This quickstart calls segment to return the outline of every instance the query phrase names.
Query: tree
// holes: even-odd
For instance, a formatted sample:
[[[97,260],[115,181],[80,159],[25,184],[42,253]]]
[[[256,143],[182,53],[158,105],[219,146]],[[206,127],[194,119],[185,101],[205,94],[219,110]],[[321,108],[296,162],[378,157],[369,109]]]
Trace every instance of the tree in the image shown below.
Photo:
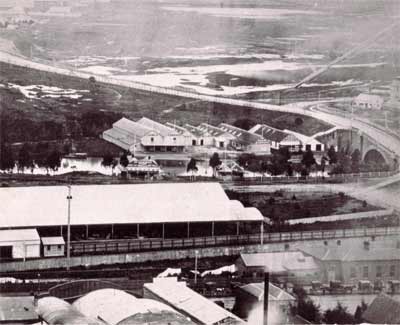
[[[215,152],[211,157],[209,161],[209,166],[212,167],[213,171],[213,176],[215,179],[216,175],[217,169],[222,163],[217,152]]]
[[[191,178],[193,177],[194,179],[194,173],[198,171],[198,167],[196,165],[197,161],[193,158],[191,158],[187,166],[187,172],[191,172],[192,174]]]
[[[61,163],[61,154],[56,150],[55,150],[51,152],[47,158],[45,163],[46,167],[51,169],[54,171],[58,169],[60,167]]]
[[[313,166],[316,162],[313,153],[309,147],[306,152],[303,155],[301,163],[304,165],[307,170],[307,173],[310,169],[312,165]]]
[[[12,152],[9,146],[7,146],[3,145],[0,150],[1,150],[0,161],[0,170],[4,170],[6,171],[14,169],[15,163]]]
[[[324,322],[328,324],[353,324],[355,323],[355,319],[352,314],[348,312],[346,307],[344,306],[339,302],[338,302],[335,308],[326,310],[323,318]]]
[[[113,157],[111,154],[108,153],[104,155],[102,160],[101,165],[105,167],[109,167],[113,165],[114,158]]]
[[[334,146],[330,146],[330,148],[328,150],[327,154],[329,159],[329,163],[332,164],[336,164],[337,162],[337,157],[336,152]]]
[[[33,160],[31,156],[29,144],[24,144],[21,148],[18,155],[18,169],[22,171],[26,168],[29,168],[33,166]]]
[[[301,287],[295,287],[294,289],[294,293],[295,293],[298,299],[298,304],[296,309],[292,309],[292,312],[299,315],[305,319],[311,322],[316,324],[321,323],[321,318],[320,306],[315,304],[313,300],[309,298],[305,290]]]
[[[354,318],[356,323],[358,324],[363,323],[363,319],[362,316],[364,312],[365,312],[368,307],[368,306],[364,300],[364,298],[361,302],[361,305],[358,305],[355,312]]]
[[[120,158],[120,165],[126,168],[128,166],[129,162],[127,155],[127,153],[123,153]]]

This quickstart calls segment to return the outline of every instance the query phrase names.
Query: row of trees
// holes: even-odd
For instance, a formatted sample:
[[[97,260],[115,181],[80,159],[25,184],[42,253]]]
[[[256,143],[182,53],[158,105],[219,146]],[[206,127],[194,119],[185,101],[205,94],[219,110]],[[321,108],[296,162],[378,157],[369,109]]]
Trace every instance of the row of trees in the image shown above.
[[[292,312],[299,315],[312,323],[319,324],[323,323],[328,324],[359,324],[363,323],[362,315],[367,308],[369,306],[362,299],[361,305],[358,305],[354,315],[349,312],[348,309],[339,302],[337,304],[334,308],[328,309],[321,313],[321,307],[314,302],[307,294],[303,288],[299,287],[294,289],[294,293],[295,293],[298,299],[298,305]]]
[[[56,170],[60,167],[61,163],[61,158],[62,154],[55,149],[44,154],[34,156],[29,145],[25,143],[19,150],[17,155],[15,155],[9,146],[2,146],[0,150],[1,150],[0,161],[0,170],[7,171],[11,171],[16,165],[19,171],[23,172],[26,168],[33,170],[37,164],[38,167],[46,168],[47,171],[52,170]]]

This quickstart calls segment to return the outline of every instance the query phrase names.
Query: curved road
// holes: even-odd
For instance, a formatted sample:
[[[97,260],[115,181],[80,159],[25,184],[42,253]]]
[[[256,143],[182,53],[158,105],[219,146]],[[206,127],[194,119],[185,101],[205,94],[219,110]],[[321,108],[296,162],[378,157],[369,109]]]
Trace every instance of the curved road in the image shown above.
[[[98,75],[90,73],[86,73],[69,69],[56,67],[31,61],[17,55],[5,52],[0,52],[0,61],[14,65],[52,73],[85,79],[93,77],[99,82],[131,88],[155,93],[188,98],[199,100],[245,107],[290,113],[294,113],[312,117],[337,126],[341,128],[354,128],[359,130],[378,142],[384,147],[393,153],[394,156],[400,156],[400,138],[394,136],[373,125],[357,119],[351,120],[345,117],[330,113],[325,112],[317,108],[315,102],[311,103],[298,103],[281,106],[246,100],[217,96],[205,95],[186,90],[179,90],[171,88],[160,87],[142,83],[119,79],[115,77]]]

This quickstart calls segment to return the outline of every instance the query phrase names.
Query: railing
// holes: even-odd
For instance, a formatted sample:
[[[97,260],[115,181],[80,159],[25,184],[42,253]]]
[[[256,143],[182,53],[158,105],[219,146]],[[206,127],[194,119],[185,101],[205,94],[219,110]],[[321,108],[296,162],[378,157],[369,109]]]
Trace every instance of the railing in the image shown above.
[[[255,245],[261,243],[261,234],[247,234],[245,235],[231,235],[208,237],[200,237],[176,239],[155,239],[151,238],[147,239],[88,241],[71,242],[71,254],[72,256],[137,252],[184,249],[201,248],[209,247],[247,245]],[[263,236],[263,243],[273,243],[308,240],[349,238],[356,237],[393,235],[400,233],[400,227],[375,227],[373,228],[360,228],[329,230],[307,231],[292,232],[266,233]]]
[[[223,177],[222,180],[225,183],[232,183],[235,185],[247,185],[263,183],[319,183],[336,182],[340,183],[347,182],[351,182],[356,179],[375,178],[381,178],[390,177],[397,174],[399,171],[382,171],[380,172],[363,172],[357,173],[337,174],[333,174],[327,177],[323,176],[259,176],[248,178],[242,178],[233,176]]]

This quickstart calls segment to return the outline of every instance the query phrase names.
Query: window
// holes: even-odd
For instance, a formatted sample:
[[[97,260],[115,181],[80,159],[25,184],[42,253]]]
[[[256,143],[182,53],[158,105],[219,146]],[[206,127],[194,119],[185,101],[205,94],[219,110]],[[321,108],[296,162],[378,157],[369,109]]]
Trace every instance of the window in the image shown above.
[[[369,275],[367,274],[369,273],[368,266],[364,266],[363,269],[363,276],[364,278],[368,278]]]
[[[200,141],[200,145],[203,146],[204,144],[204,140],[202,138]]]
[[[322,145],[318,144],[316,146],[316,151],[321,151],[321,146]]]
[[[222,149],[224,146],[224,142],[221,141],[219,144]]]
[[[194,138],[192,141],[192,145],[195,146],[196,146],[196,140]]]
[[[376,277],[378,278],[382,277],[382,267],[381,265],[377,265],[376,268]]]
[[[357,276],[357,271],[356,267],[351,267],[350,272],[350,278],[356,278]]]
[[[396,266],[395,265],[391,265],[390,268],[390,272],[389,276],[391,277],[395,277],[396,270]]]
[[[47,251],[50,251],[51,247],[50,245],[47,245],[46,249],[47,247]]]
[[[176,137],[173,137],[173,141],[176,141]]]
[[[152,137],[150,138],[151,142],[154,142],[154,138]]]
[[[57,246],[58,250],[61,250],[61,245],[59,245]]]
[[[312,150],[311,149],[311,145],[307,144],[306,147],[306,151]]]

